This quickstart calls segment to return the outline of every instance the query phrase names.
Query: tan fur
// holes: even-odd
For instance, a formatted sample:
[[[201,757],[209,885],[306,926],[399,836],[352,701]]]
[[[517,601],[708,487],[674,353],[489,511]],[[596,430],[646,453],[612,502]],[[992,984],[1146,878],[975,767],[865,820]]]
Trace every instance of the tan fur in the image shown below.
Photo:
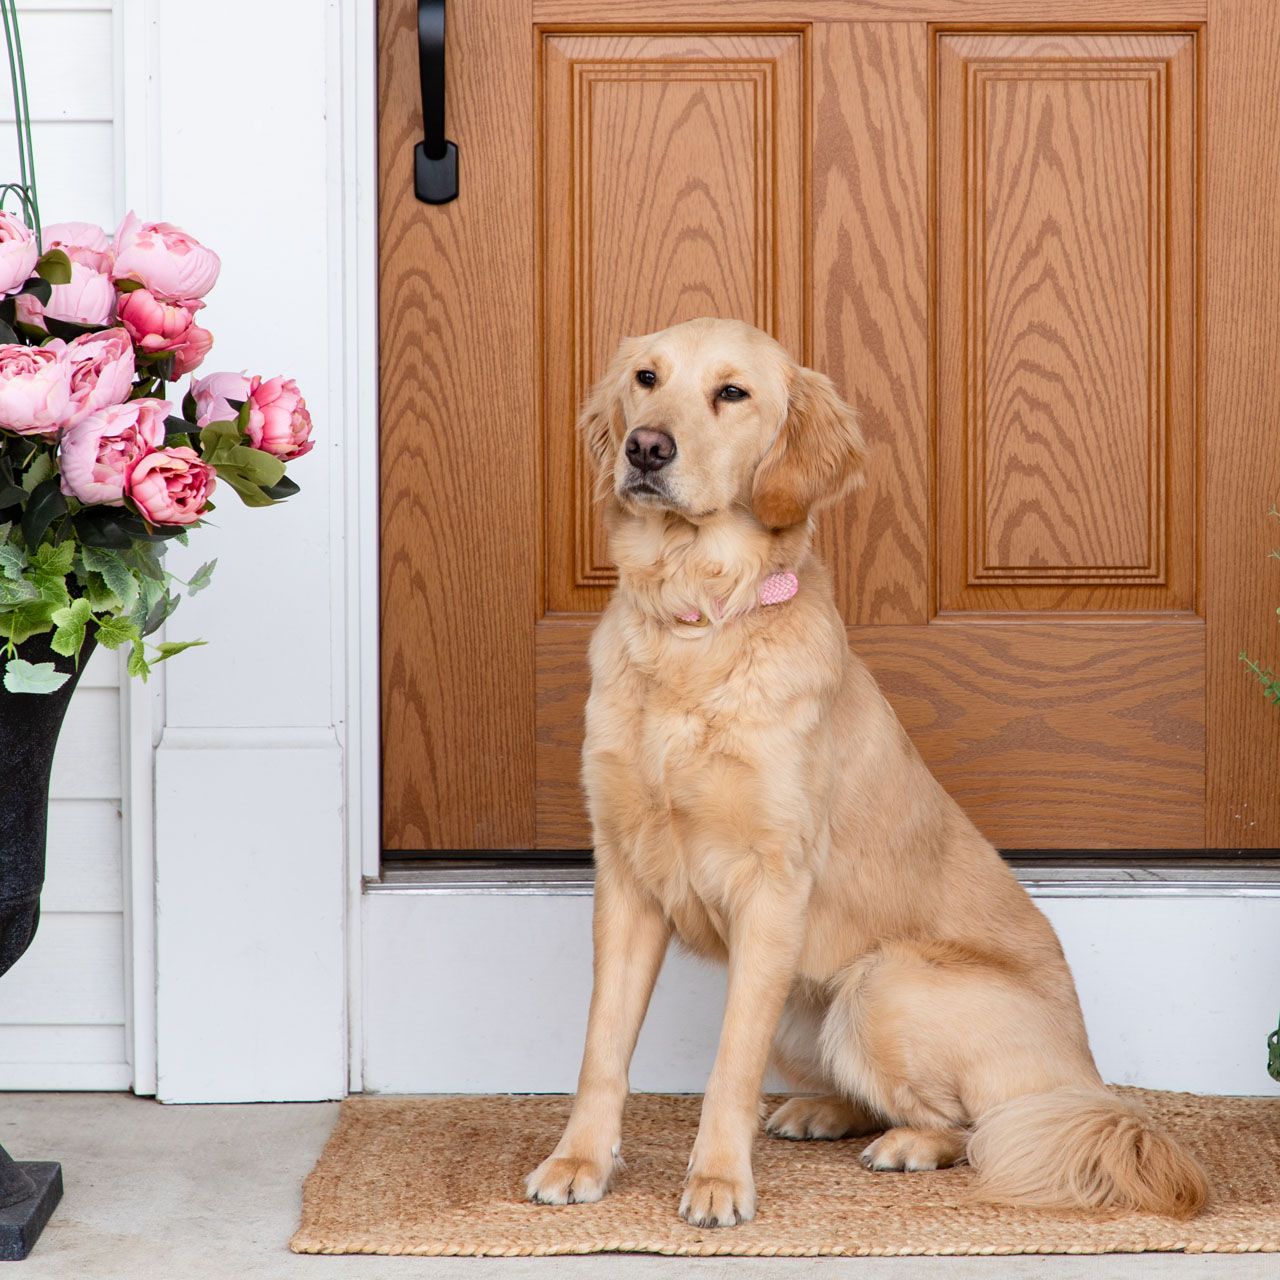
[[[719,1050],[708,1085],[680,1212],[695,1225],[731,1225],[755,1214],[750,1152],[769,1054],[800,1086],[827,1096],[789,1103],[769,1123],[781,1137],[892,1129],[868,1149],[871,1168],[929,1168],[961,1158],[965,1145],[989,1195],[1014,1201],[1189,1214],[1204,1203],[1204,1178],[1193,1160],[1106,1093],[1092,1060],[1072,980],[1054,932],[993,849],[929,773],[864,665],[850,652],[825,570],[812,553],[810,513],[856,484],[865,448],[852,413],[823,376],[799,368],[769,337],[740,322],[701,320],[626,342],[584,409],[581,427],[598,468],[619,586],[593,637],[583,776],[596,843],[595,981],[578,1096],[560,1145],[527,1180],[530,1198],[556,1204],[603,1196],[617,1163],[630,1057],[669,938],[729,966],[728,992]],[[625,435],[641,425],[670,433],[678,454],[642,492],[624,454]],[[784,605],[757,607],[759,581],[784,568],[799,575],[799,594]],[[727,382],[750,393],[735,404],[718,397]],[[710,621],[699,628],[676,618],[690,609]],[[652,388],[636,382],[641,367],[656,374]]]

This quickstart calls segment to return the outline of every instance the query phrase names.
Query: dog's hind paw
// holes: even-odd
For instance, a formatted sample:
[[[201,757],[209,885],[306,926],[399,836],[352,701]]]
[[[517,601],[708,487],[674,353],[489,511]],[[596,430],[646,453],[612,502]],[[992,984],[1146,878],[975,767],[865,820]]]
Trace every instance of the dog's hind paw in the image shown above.
[[[840,1097],[830,1096],[793,1097],[774,1111],[766,1123],[766,1132],[771,1136],[794,1140],[831,1140],[873,1132],[883,1127],[863,1108]]]
[[[889,1130],[866,1147],[859,1155],[860,1162],[871,1171],[929,1171],[950,1166],[963,1161],[966,1137],[962,1130],[930,1130],[901,1127]]]

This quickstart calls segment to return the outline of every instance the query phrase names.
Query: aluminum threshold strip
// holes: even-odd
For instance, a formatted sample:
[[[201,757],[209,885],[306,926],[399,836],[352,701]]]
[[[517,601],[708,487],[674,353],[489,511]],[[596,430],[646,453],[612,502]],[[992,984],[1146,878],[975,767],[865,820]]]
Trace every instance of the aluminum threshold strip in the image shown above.
[[[1242,866],[1144,865],[1049,865],[1039,862],[1014,864],[1012,869],[1023,886],[1036,897],[1280,897],[1280,862],[1254,861]],[[593,888],[593,872],[589,864],[553,865],[460,866],[456,863],[437,867],[427,864],[384,867],[382,877],[364,883],[367,893],[488,895],[589,896]]]

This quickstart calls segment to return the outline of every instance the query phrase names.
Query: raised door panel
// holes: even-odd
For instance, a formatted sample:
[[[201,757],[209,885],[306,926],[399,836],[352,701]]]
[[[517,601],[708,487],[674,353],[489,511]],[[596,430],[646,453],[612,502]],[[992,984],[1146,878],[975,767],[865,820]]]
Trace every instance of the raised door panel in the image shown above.
[[[614,579],[584,451],[574,429],[577,409],[621,339],[702,315],[736,316],[752,321],[797,353],[804,352],[805,241],[803,156],[806,134],[801,33],[677,33],[673,34],[550,34],[543,39],[539,152],[540,164],[545,581],[544,604],[547,613],[590,612],[602,608]]]
[[[937,527],[938,612],[1006,611],[1187,612],[1196,609],[1197,475],[1195,222],[1197,193],[1196,39],[1193,34],[945,33],[938,38],[936,119]]]

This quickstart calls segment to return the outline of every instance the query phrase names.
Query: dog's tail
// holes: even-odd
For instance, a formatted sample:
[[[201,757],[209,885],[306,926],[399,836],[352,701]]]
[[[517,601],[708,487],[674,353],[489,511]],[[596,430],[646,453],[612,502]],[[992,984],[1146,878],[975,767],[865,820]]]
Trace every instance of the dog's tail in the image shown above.
[[[1152,1124],[1142,1109],[1098,1088],[1066,1087],[1018,1097],[993,1108],[978,1120],[968,1144],[968,1158],[978,1174],[978,1192],[984,1200],[1049,1207],[1140,1211],[1185,1218],[1202,1210],[1208,1196],[1204,1169],[1181,1147]]]

